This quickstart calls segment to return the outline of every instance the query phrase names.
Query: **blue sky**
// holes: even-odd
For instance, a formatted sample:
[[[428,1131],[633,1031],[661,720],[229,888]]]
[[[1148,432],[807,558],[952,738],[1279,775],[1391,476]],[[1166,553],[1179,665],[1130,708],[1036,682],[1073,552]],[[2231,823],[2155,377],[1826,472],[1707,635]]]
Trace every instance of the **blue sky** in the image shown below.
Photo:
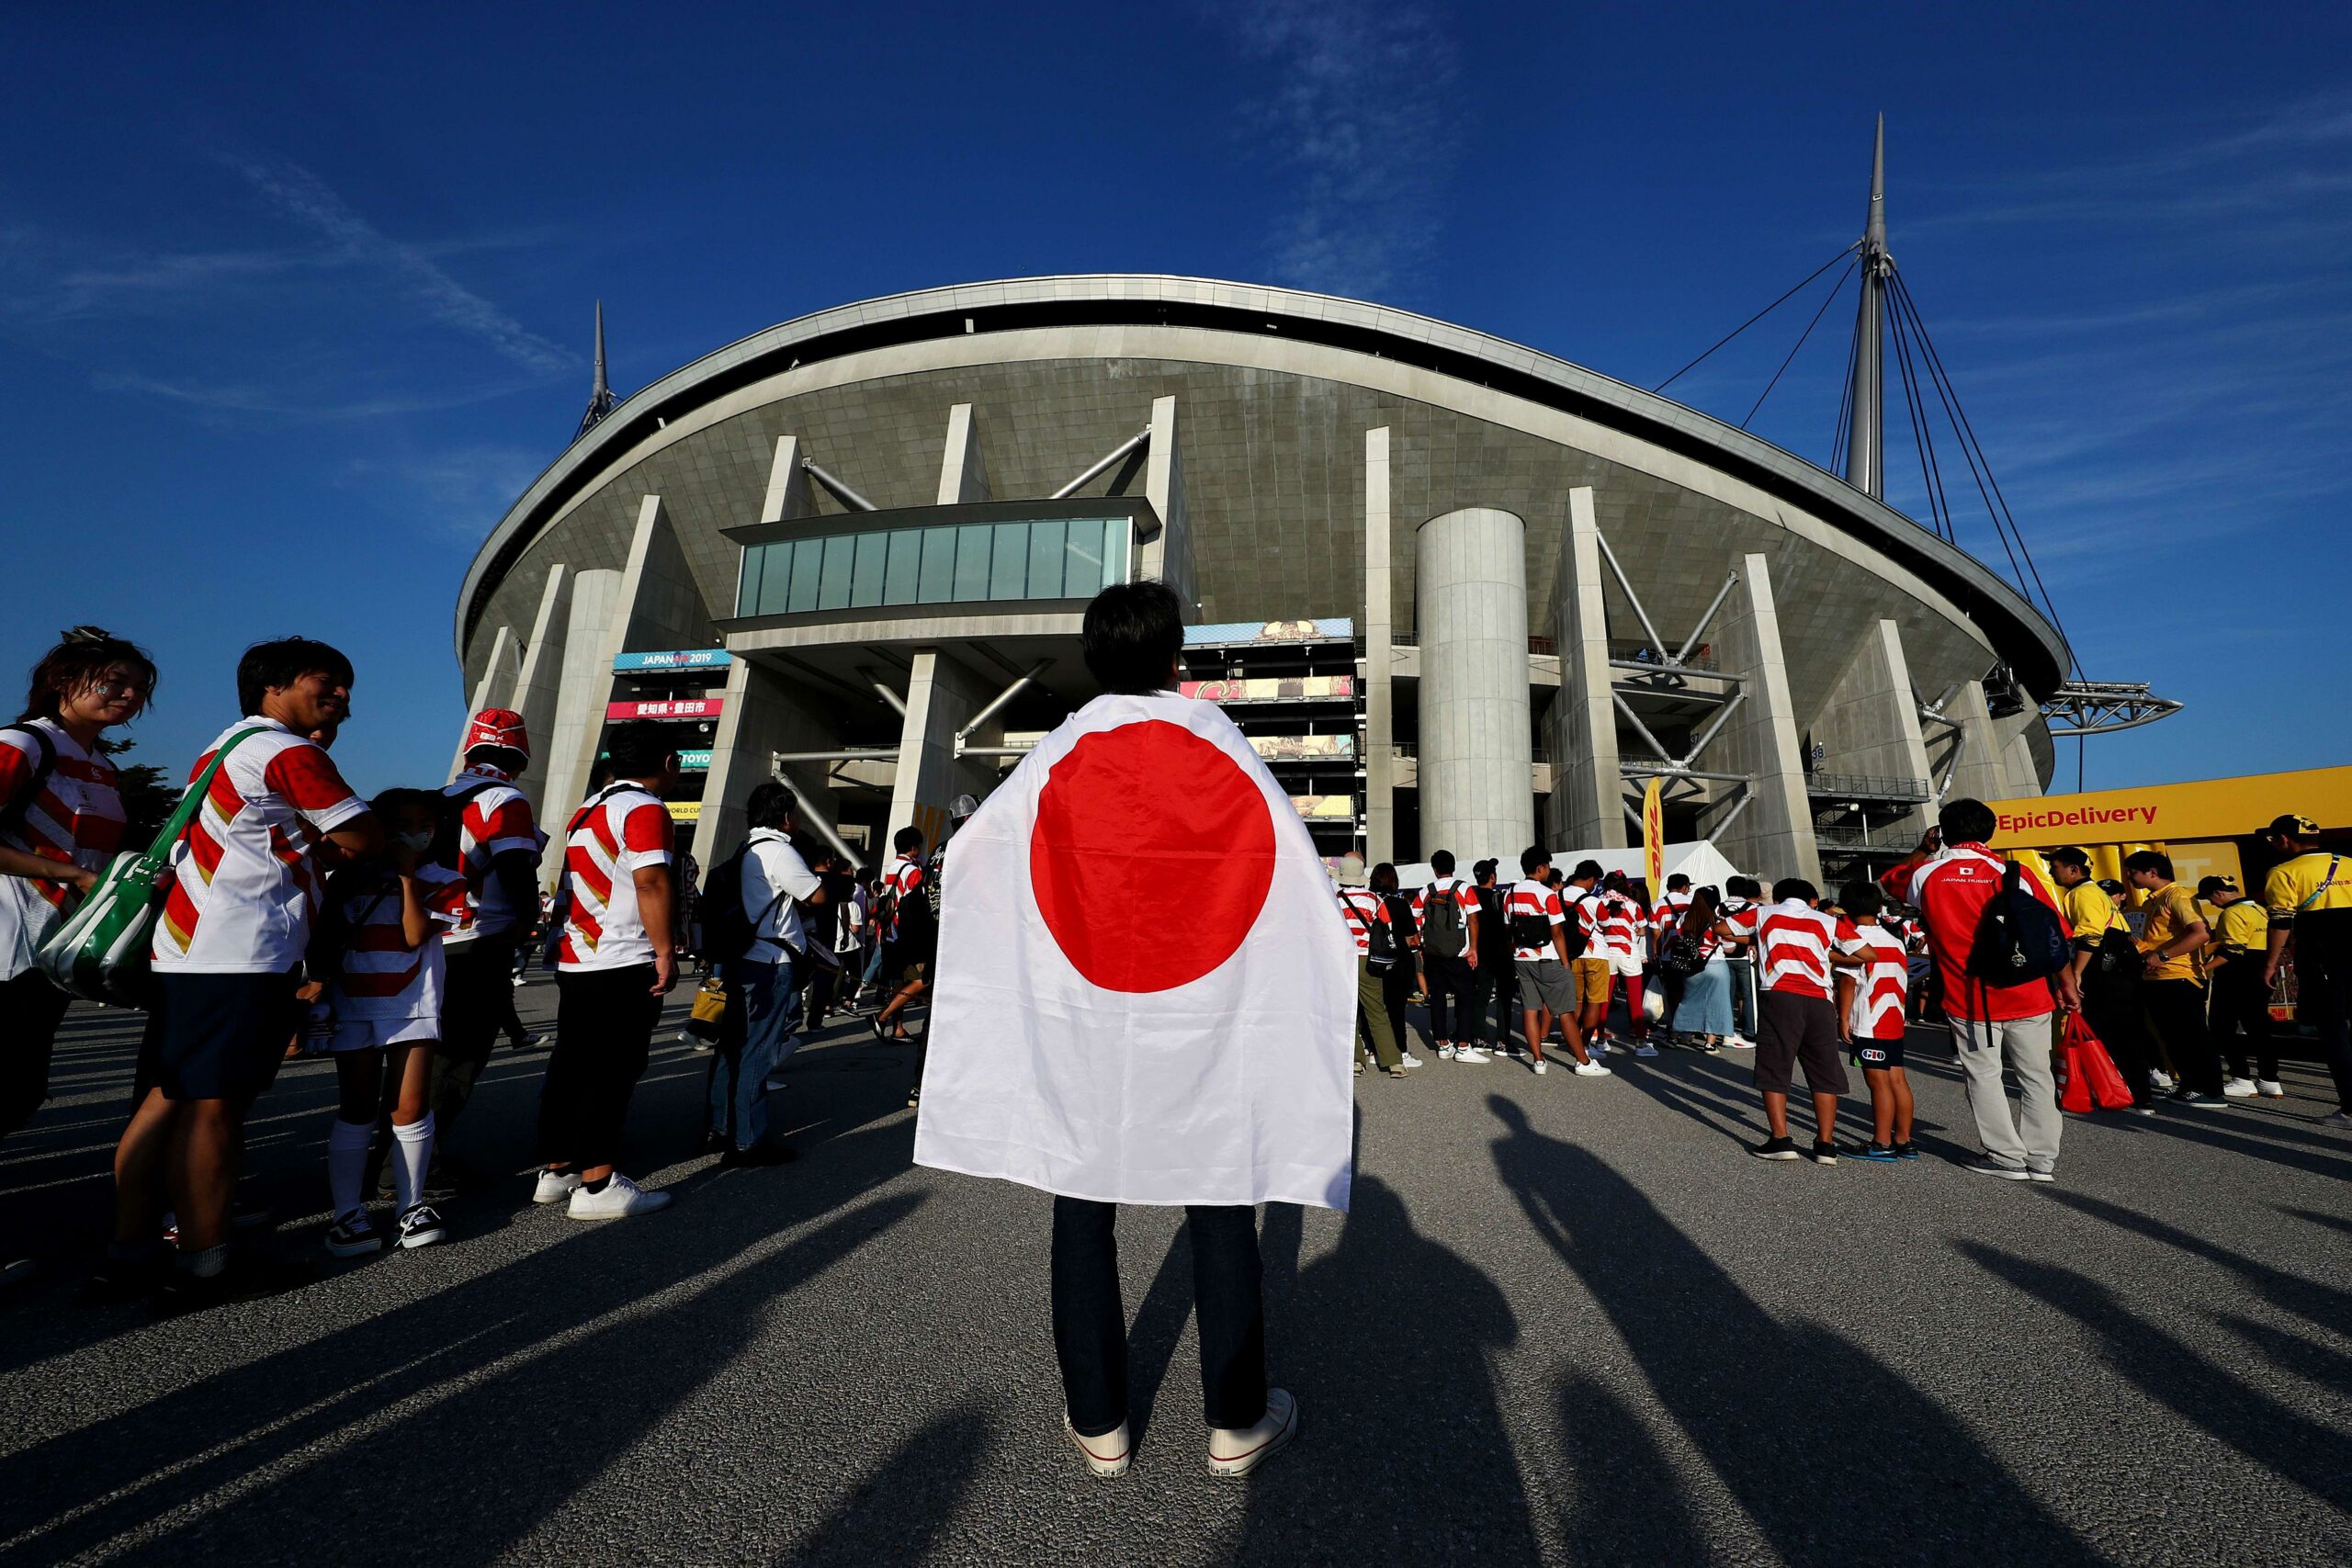
[[[234,655],[254,637],[297,631],[337,641],[361,670],[341,760],[363,788],[437,778],[462,708],[449,635],[455,589],[476,542],[569,436],[586,394],[592,301],[605,299],[620,392],[772,322],[856,298],[975,277],[1114,269],[1193,273],[1357,294],[1480,328],[1650,386],[1851,241],[1862,220],[1871,114],[1889,116],[1891,243],[2093,678],[2149,680],[2190,705],[2180,718],[2092,745],[2091,786],[2345,762],[2343,603],[2352,558],[2352,26],[2342,7],[1460,7],[1280,0],[1190,6],[542,6],[15,8],[0,44],[22,66],[0,112],[0,367],[8,388],[0,518],[24,575],[0,632],[0,669],[24,669],[61,626],[96,620],[153,647],[165,673],[141,755],[176,768],[231,717]],[[1835,305],[1751,427],[1816,462],[1827,458],[1851,294]],[[1796,338],[1816,290],[1675,385],[1672,395],[1738,422]],[[1893,500],[1921,509],[1905,425],[1890,446]],[[1962,543],[1999,558],[1973,495],[1958,505]]]

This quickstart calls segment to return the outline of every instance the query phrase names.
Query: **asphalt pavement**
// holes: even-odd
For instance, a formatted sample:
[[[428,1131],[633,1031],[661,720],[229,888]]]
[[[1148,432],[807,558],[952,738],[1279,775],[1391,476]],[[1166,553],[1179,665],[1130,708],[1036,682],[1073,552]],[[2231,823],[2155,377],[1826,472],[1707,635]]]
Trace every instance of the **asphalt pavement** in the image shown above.
[[[1601,1079],[1432,1061],[1407,1080],[1359,1079],[1359,1169],[1351,1214],[1269,1206],[1261,1219],[1272,1371],[1303,1403],[1300,1441],[1248,1482],[1207,1475],[1180,1216],[1132,1209],[1121,1218],[1140,1448],[1127,1479],[1092,1480],[1063,1444],[1046,1304],[1047,1202],[1033,1191],[912,1168],[911,1053],[836,1025],[789,1064],[782,1122],[802,1157],[783,1168],[724,1170],[696,1153],[707,1059],[670,1038],[675,1007],[631,1113],[632,1172],[677,1196],[668,1212],[593,1227],[528,1203],[528,1136],[545,1052],[502,1049],[447,1153],[471,1174],[446,1246],[340,1263],[322,1251],[332,1067],[295,1062],[255,1111],[245,1192],[275,1219],[247,1241],[318,1259],[305,1289],[175,1321],[70,1304],[104,1237],[109,1152],[126,1104],[136,1020],[78,1006],[66,1022],[49,1106],[0,1152],[0,1256],[36,1255],[41,1269],[0,1297],[0,1563],[1284,1563],[2344,1564],[2352,1552],[2352,1139],[2324,1128],[2324,1074],[2290,1062],[2287,1099],[2139,1118],[2071,1118],[2057,1184],[2001,1183],[1960,1168],[1973,1146],[1954,1066],[1927,1031],[1913,1034],[1923,1160],[1899,1167],[1758,1163],[1747,1058],[1672,1052]],[[523,991],[526,1019],[551,1017],[551,985]]]

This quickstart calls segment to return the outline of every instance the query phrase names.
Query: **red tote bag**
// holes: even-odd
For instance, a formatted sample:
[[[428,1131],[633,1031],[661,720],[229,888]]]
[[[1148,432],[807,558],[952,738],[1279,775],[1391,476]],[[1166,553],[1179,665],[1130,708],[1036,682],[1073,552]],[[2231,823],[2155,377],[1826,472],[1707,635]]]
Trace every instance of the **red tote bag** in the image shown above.
[[[2064,1046],[2064,1089],[2061,1103],[2064,1111],[2080,1114],[2098,1109],[2123,1109],[2132,1103],[2132,1093],[2100,1040],[2079,1011],[2070,1015]]]

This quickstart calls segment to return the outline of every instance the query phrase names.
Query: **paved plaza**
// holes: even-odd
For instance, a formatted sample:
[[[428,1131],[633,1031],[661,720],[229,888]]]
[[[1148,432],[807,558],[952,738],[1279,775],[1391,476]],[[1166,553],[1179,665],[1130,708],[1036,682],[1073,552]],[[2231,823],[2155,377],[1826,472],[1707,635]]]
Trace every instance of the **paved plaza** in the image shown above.
[[[1351,1215],[1270,1206],[1262,1219],[1273,1376],[1303,1400],[1302,1439],[1252,1482],[1204,1473],[1185,1247],[1173,1215],[1128,1210],[1122,1223],[1141,1438],[1128,1479],[1092,1481],[1063,1444],[1046,1308],[1046,1201],[1033,1192],[911,1168],[910,1053],[836,1026],[788,1068],[793,1167],[725,1171],[695,1154],[706,1061],[663,1033],[632,1114],[633,1170],[678,1195],[671,1211],[600,1228],[528,1205],[528,1136],[544,1053],[502,1050],[448,1153],[481,1176],[451,1205],[449,1245],[344,1264],[320,1253],[332,1068],[296,1062],[255,1112],[247,1190],[320,1272],[303,1291],[171,1323],[68,1304],[104,1227],[107,1159],[128,1091],[134,1020],[77,1006],[60,1041],[54,1098],[31,1129],[0,1147],[0,1250],[51,1259],[0,1304],[0,1562],[204,1563],[1339,1562],[2342,1564],[2352,1546],[2352,1138],[2324,1131],[2321,1070],[2290,1061],[2285,1101],[2070,1123],[2059,1184],[2030,1187],[1970,1176],[1954,1162],[1972,1148],[1953,1065],[1914,1032],[1923,1160],[1901,1167],[1757,1163],[1747,1058],[1672,1053],[1605,1081],[1433,1062],[1407,1082],[1361,1079],[1358,1179]],[[525,1018],[550,1016],[553,987],[531,985]]]

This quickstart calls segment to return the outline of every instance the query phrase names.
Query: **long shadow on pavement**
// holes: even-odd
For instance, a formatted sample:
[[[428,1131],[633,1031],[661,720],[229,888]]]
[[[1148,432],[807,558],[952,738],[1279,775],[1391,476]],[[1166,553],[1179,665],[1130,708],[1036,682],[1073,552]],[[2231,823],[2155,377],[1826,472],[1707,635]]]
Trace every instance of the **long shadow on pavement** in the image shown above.
[[[2352,1292],[2314,1281],[2259,1261],[2156,1219],[2086,1194],[2052,1187],[2046,1195],[2070,1208],[2214,1264],[2240,1277],[2256,1295],[2320,1325],[2352,1333]]]
[[[989,1404],[976,1399],[929,1422],[862,1482],[796,1551],[778,1560],[779,1568],[805,1568],[920,1562],[955,1513],[993,1443],[994,1425]]]
[[[1585,1149],[1534,1131],[1517,1104],[1497,1095],[1487,1103],[1506,1129],[1493,1148],[1498,1171],[1536,1227],[1600,1302],[1663,1404],[1784,1561],[1797,1568],[1849,1568],[1854,1563],[1917,1561],[1929,1538],[1939,1560],[2090,1564],[2102,1559],[2024,1490],[1952,1415],[1860,1347],[1818,1325],[1785,1322],[1765,1311],[1634,1185]],[[1615,1528],[1622,1533],[1648,1526],[1665,1539],[1687,1524],[1668,1472],[1659,1472]],[[1828,1478],[1868,1477],[1868,1485],[1849,1488]]]
[[[1636,1413],[1597,1379],[1572,1372],[1559,1382],[1557,1424],[1566,1438],[1568,1472],[1576,1495],[1562,1522],[1561,1535],[1584,1564],[1703,1564],[1714,1556],[1671,1481],[1673,1467]]]
[[[2109,1288],[2081,1273],[1975,1243],[1961,1243],[1958,1249],[1987,1271],[2079,1323],[2098,1336],[2106,1362],[2132,1384],[2239,1452],[2338,1508],[2352,1508],[2352,1437],[2312,1419],[2223,1371],[2196,1346],[2124,1308]]]

